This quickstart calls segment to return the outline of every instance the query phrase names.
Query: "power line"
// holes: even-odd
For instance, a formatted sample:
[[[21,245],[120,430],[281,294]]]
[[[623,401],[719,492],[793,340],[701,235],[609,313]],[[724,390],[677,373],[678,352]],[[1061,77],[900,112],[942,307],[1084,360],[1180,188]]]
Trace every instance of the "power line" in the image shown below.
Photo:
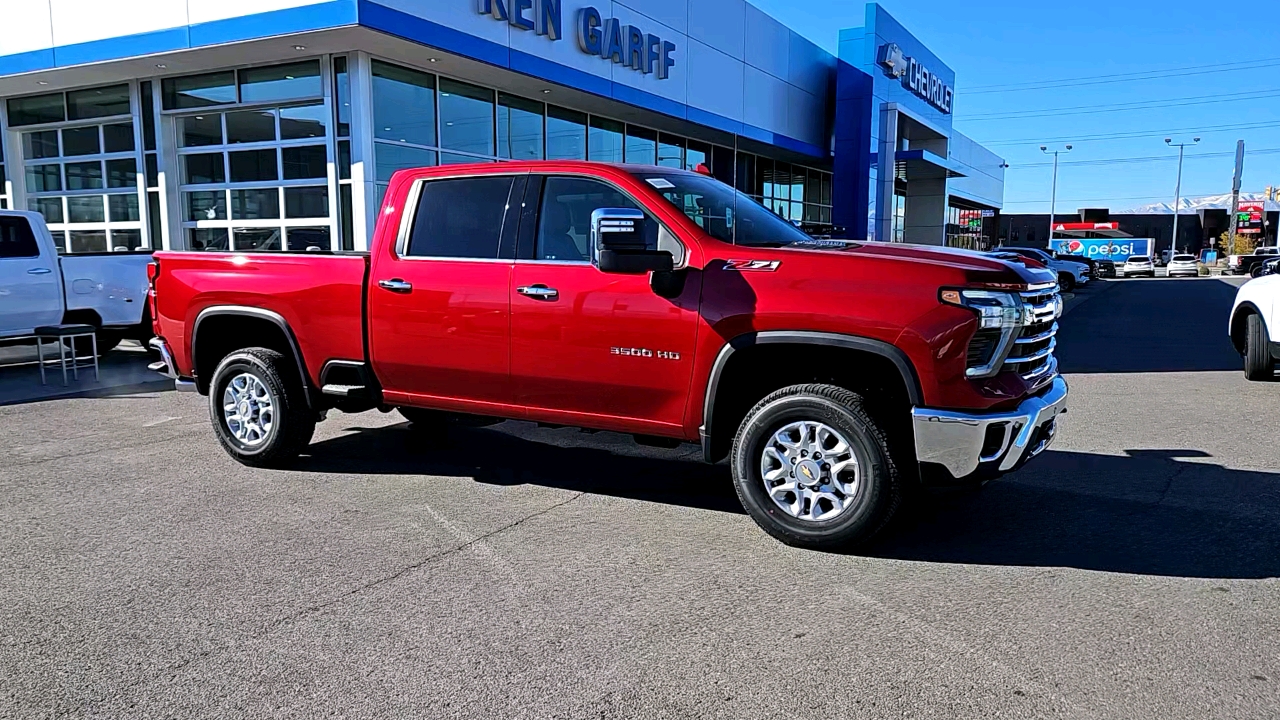
[[[1044,89],[1132,82],[1170,77],[1183,77],[1264,68],[1280,64],[1280,58],[1265,59],[1208,65],[1192,66],[1162,70],[1138,71],[1130,73],[1065,78],[1056,80],[977,86],[961,91],[959,95],[984,94],[999,92],[1015,92]]]
[[[1184,133],[1208,134],[1244,130],[1280,127],[1280,121],[1263,122],[1229,125],[1214,125],[1195,128],[1186,128],[1138,131],[1078,136],[1066,136],[1051,138],[1040,137],[1002,140],[976,141],[985,146],[1009,146],[1027,143],[1041,144],[1046,143],[1071,142],[1079,143],[1093,141],[1162,136]]]
[[[1170,155],[1110,158],[1061,162],[1061,165],[1086,166],[1132,164],[1152,162],[1163,162],[1177,160],[1177,155]],[[1235,151],[1226,151],[1222,152],[1200,153],[1186,154],[1186,160],[1222,157],[1234,157]],[[1012,165],[1007,169],[1015,170],[1053,166],[1051,162],[1042,162],[1017,165]],[[1280,153],[1280,148],[1262,148],[1248,151],[1248,156],[1265,155]]]
[[[960,117],[956,119],[971,122],[976,122],[1005,119],[1018,119],[1051,116],[1080,115],[1189,106],[1235,100],[1260,99],[1280,96],[1280,89],[1269,89],[1262,91],[1253,91],[1238,93],[1218,94],[1132,102],[1103,105],[1098,104],[980,114]]]
[[[1056,202],[1063,203],[1100,202],[1168,199],[1168,194],[1161,195],[1118,197],[1088,198],[1063,199],[1059,198]],[[1049,203],[1051,200],[1046,199],[1042,200],[1028,200],[1004,201],[1003,205]],[[1184,199],[1191,195],[1189,194],[1184,194]]]

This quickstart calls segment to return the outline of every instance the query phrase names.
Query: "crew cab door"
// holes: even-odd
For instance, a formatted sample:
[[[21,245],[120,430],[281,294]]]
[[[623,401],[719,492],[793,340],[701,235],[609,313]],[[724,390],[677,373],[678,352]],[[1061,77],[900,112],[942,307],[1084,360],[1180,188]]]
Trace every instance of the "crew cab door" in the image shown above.
[[[0,214],[0,336],[28,335],[35,327],[57,324],[62,320],[64,308],[58,261],[51,242],[40,242],[29,218],[21,214]]]
[[[485,403],[507,404],[512,400],[509,356],[510,286],[520,199],[524,190],[527,174],[484,175],[417,180],[409,189],[397,236],[382,242],[373,257],[368,290],[371,363],[389,401],[417,403],[481,413]]]
[[[690,383],[697,324],[698,277],[690,277],[680,298],[662,298],[651,288],[649,274],[605,274],[592,261],[590,225],[592,212],[602,208],[642,208],[630,195],[612,184],[590,177],[565,175],[531,179],[521,229],[520,251],[512,279],[512,375],[517,403],[526,406],[531,419],[636,432],[668,432],[681,426]]]

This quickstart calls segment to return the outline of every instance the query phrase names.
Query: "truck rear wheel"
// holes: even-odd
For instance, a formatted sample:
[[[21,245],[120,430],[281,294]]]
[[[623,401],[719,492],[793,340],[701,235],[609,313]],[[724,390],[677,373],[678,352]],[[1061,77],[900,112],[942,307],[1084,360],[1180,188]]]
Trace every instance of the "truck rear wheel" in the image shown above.
[[[1270,380],[1274,378],[1275,368],[1275,362],[1271,354],[1269,340],[1266,328],[1261,317],[1256,314],[1250,314],[1246,319],[1246,339],[1244,357],[1245,375],[1248,380],[1255,381]]]
[[[748,413],[734,440],[730,461],[736,492],[748,514],[769,534],[789,545],[827,549],[842,548],[868,540],[891,520],[901,503],[903,490],[884,429],[866,412],[861,396],[834,385],[811,384],[788,387],[767,396]]]
[[[301,379],[282,353],[264,348],[251,348],[232,353],[222,360],[215,371],[210,386],[209,402],[211,419],[220,442],[226,451],[240,463],[255,467],[279,467],[293,460],[310,443],[316,424],[316,417],[307,406]]]

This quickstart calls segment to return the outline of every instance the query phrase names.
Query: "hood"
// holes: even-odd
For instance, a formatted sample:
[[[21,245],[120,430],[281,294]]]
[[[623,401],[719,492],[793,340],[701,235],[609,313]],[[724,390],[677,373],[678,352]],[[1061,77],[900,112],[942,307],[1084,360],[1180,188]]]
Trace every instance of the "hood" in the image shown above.
[[[906,263],[922,263],[961,271],[972,277],[975,282],[1030,284],[1053,282],[1057,279],[1054,273],[1039,266],[1031,267],[1020,262],[1007,261],[979,252],[955,248],[897,243],[867,242],[852,244],[842,251],[852,254]]]

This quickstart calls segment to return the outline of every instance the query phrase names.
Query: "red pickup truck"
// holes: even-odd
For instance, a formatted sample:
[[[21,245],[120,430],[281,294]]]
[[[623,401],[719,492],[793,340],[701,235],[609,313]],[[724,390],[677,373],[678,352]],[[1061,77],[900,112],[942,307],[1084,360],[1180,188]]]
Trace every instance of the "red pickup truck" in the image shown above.
[[[736,490],[746,510],[767,532],[788,543],[810,546],[845,545],[868,538],[888,522],[914,483],[982,479],[1012,471],[1049,446],[1068,394],[1052,351],[1062,306],[1052,273],[973,252],[895,244],[813,240],[745,195],[703,174],[664,168],[569,162],[516,162],[400,171],[391,179],[369,253],[261,253],[158,252],[151,276],[157,367],[185,389],[208,395],[213,427],[224,449],[243,464],[263,466],[285,463],[303,451],[327,410],[398,409],[414,426],[442,430],[449,423],[485,424],[510,419],[629,433],[645,444],[700,443],[708,463],[729,457]]]

